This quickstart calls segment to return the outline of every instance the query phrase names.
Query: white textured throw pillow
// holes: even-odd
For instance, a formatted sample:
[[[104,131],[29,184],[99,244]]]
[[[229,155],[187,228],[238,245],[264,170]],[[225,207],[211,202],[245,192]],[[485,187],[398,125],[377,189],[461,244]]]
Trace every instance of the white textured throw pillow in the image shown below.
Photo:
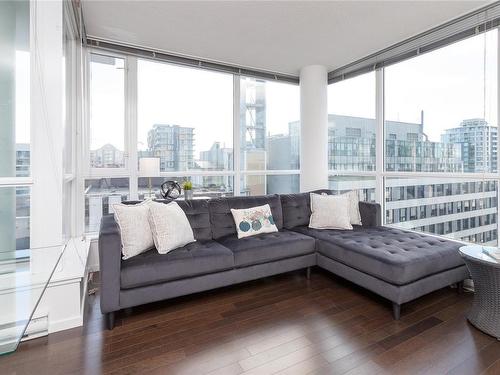
[[[175,249],[186,245],[195,241],[192,229],[184,211],[179,206],[175,201],[167,204],[155,202],[149,203],[149,221],[154,241],[157,251],[161,254],[165,254]]]
[[[279,232],[275,224],[269,204],[245,209],[230,209],[235,222],[238,238],[239,239],[263,233]]]
[[[350,203],[348,198],[340,195],[323,195],[311,193],[310,195],[311,203],[311,214],[309,226],[310,228],[319,229],[345,229],[352,230],[353,228],[350,222],[350,218],[349,211]]]
[[[345,197],[349,200],[349,207],[350,223],[354,225],[362,225],[360,212],[359,207],[359,196],[357,191],[353,190],[346,193],[339,195]]]
[[[149,200],[141,203],[133,205],[128,205],[120,203],[111,205],[114,211],[115,219],[120,228],[121,235],[123,259],[128,259],[153,248],[154,244],[152,235],[148,219],[149,215]]]

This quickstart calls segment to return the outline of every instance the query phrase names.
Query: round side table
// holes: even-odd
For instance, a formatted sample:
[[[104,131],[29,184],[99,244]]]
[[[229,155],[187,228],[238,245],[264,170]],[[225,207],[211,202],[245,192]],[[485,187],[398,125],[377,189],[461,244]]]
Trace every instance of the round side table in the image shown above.
[[[495,337],[500,341],[500,263],[483,252],[483,246],[478,245],[462,246],[459,251],[468,268],[474,282],[475,293],[472,307],[467,316],[470,323],[483,332]],[[495,249],[497,248],[484,247],[490,249]]]

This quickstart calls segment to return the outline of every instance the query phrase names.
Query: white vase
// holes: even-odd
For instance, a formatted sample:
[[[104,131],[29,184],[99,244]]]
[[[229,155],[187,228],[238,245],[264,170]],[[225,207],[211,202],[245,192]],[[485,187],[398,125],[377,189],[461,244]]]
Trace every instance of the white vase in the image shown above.
[[[186,200],[190,200],[193,199],[193,191],[191,190],[184,190],[184,195]]]

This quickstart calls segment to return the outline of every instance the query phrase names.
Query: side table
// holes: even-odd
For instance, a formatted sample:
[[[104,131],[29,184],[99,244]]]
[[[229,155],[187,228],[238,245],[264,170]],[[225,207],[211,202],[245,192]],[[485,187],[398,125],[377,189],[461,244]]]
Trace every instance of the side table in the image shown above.
[[[472,307],[467,316],[470,323],[483,332],[495,337],[500,341],[500,263],[488,255],[483,253],[483,246],[477,245],[469,245],[460,248],[460,252],[468,268],[474,282],[475,293]],[[489,247],[484,247],[490,249],[496,249]]]

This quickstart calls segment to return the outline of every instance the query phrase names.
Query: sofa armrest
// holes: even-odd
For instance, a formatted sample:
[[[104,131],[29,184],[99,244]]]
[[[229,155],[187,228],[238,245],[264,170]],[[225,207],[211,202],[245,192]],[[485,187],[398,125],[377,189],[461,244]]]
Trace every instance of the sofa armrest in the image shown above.
[[[382,220],[381,213],[381,208],[380,204],[376,203],[364,202],[359,202],[359,206],[362,224],[363,227],[367,227],[382,226],[381,218]]]
[[[98,244],[100,273],[100,304],[102,313],[107,313],[120,310],[119,298],[120,292],[121,253],[121,237],[119,227],[114,218],[114,215],[107,215],[102,217],[101,221]]]

